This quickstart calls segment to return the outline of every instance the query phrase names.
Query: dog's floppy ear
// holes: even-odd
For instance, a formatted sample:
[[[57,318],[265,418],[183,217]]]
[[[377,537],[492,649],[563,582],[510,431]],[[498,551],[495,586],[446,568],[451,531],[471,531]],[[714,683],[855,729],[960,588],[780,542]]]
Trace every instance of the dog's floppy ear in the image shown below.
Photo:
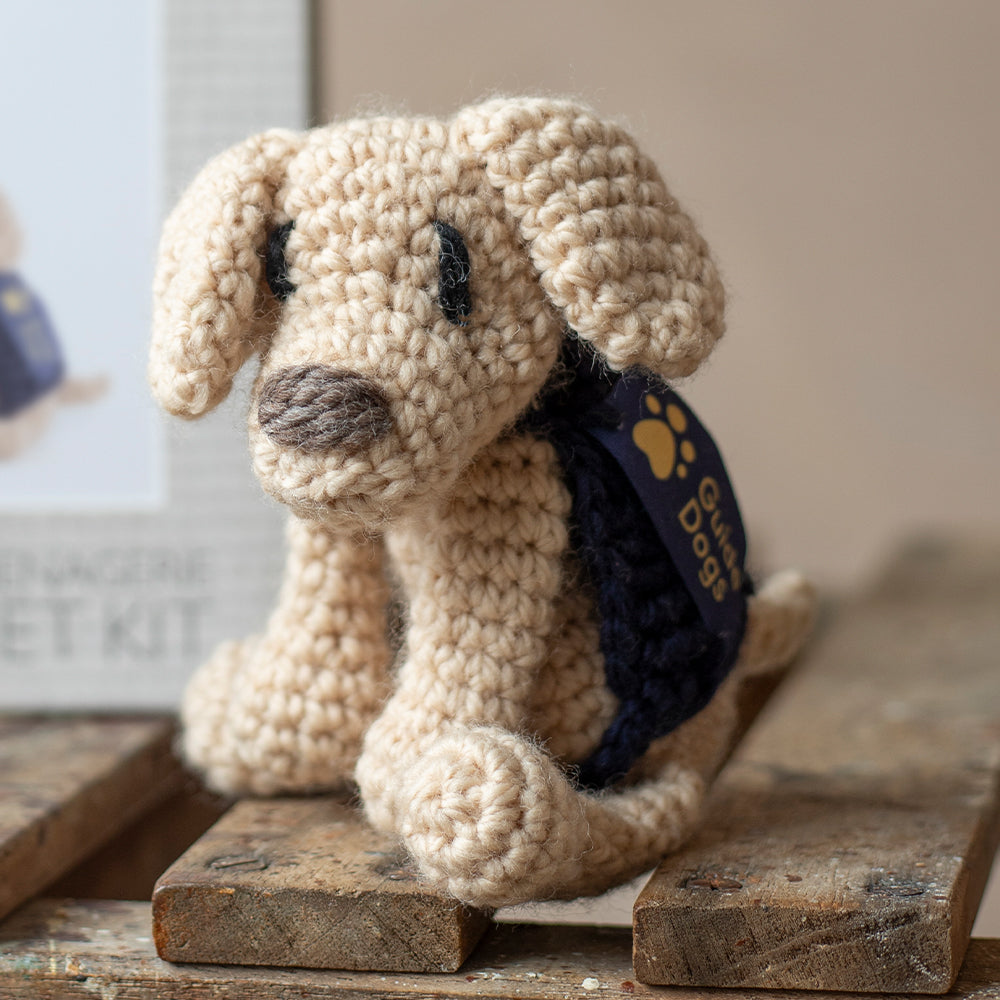
[[[255,136],[214,157],[198,174],[164,224],[154,285],[153,332],[148,376],[156,399],[171,413],[192,419],[209,411],[228,395],[234,375],[266,334],[274,310],[263,281],[262,245],[266,242],[275,193],[283,179],[288,161],[302,145],[302,135],[275,129]]]
[[[694,225],[669,194],[654,164],[620,127],[600,120],[591,110],[569,102],[544,99],[500,100],[464,109],[453,122],[453,140],[458,148],[478,157],[518,225],[548,298],[562,311],[570,327],[591,343],[616,370],[642,365],[668,378],[692,373],[724,332],[724,291],[714,264]]]

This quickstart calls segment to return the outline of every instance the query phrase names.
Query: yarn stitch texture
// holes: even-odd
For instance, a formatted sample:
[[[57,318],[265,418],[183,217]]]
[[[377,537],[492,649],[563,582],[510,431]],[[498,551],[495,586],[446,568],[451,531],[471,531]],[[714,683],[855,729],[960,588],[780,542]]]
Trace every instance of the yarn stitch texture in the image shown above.
[[[748,602],[748,625],[737,663],[706,706],[667,735],[644,729],[635,709],[644,692],[618,694],[607,652],[627,642],[597,591],[575,528],[593,506],[624,502],[614,489],[575,502],[562,479],[567,456],[528,417],[564,372],[568,329],[614,373],[641,366],[669,380],[692,373],[723,333],[724,292],[705,243],[626,131],[572,102],[522,97],[466,107],[451,119],[361,117],[303,133],[275,130],[251,137],[205,165],[165,224],[156,278],[150,382],[164,408],[187,419],[207,413],[227,395],[237,370],[254,354],[260,358],[248,419],[251,456],[262,487],[289,507],[289,557],[278,604],[262,634],[224,645],[194,675],[183,701],[185,753],[213,785],[227,792],[269,794],[343,787],[356,780],[371,824],[401,838],[429,885],[478,907],[599,892],[646,869],[685,838],[738,717],[734,697],[739,678],[789,661],[808,635],[814,604],[812,589],[797,573],[772,576]],[[639,589],[667,608],[643,636],[649,658],[698,656],[687,608],[655,593],[654,571],[633,553]],[[600,779],[628,769],[621,783],[598,794],[576,783],[581,763]],[[391,586],[403,596],[398,655],[388,633]],[[609,761],[601,738],[617,718],[623,721]]]

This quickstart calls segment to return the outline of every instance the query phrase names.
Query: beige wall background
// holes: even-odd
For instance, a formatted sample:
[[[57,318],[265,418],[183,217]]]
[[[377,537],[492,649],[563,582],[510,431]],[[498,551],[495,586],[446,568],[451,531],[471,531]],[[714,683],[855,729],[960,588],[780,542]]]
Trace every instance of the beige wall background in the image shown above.
[[[800,565],[829,586],[855,586],[871,573],[899,537],[927,526],[981,531],[999,523],[1000,340],[994,291],[1000,277],[999,5],[993,2],[853,2],[810,4],[781,0],[682,2],[675,0],[514,0],[493,4],[455,0],[319,0],[318,101],[321,119],[378,106],[442,115],[490,93],[535,92],[575,94],[626,125],[658,163],[674,194],[694,214],[720,260],[730,296],[729,332],[706,367],[683,389],[717,438],[729,464],[750,530],[755,563]]]
[[[491,4],[460,0],[317,0],[317,104],[320,119],[373,108],[447,114],[463,104],[494,93],[539,92],[576,95],[625,124],[658,163],[673,192],[698,219],[722,266],[730,295],[729,332],[709,364],[683,389],[720,442],[740,495],[757,564],[801,566],[830,588],[859,587],[902,536],[927,528],[996,532],[999,524],[1000,341],[995,290],[1000,280],[1000,59],[1000,5],[989,0],[804,3],[793,0],[616,0],[512,0]],[[561,909],[560,916],[627,921],[632,897],[627,888],[594,908]],[[1000,934],[1000,880],[994,879],[975,933]]]

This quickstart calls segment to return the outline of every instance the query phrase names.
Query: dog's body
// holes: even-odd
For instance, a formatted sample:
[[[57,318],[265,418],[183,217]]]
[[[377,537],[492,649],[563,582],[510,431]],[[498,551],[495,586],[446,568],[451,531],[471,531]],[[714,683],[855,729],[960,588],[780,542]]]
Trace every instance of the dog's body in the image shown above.
[[[462,900],[482,906],[600,891],[647,868],[681,841],[736,722],[733,694],[740,675],[789,660],[808,632],[813,602],[810,588],[795,574],[773,579],[749,600],[747,631],[733,675],[701,713],[652,745],[618,790],[595,795],[576,788],[569,769],[592,752],[618,708],[605,680],[593,593],[569,540],[570,500],[554,445],[521,422],[551,379],[569,328],[618,371],[641,366],[669,379],[691,373],[722,333],[722,289],[704,243],[667,193],[653,166],[621,130],[568,103],[524,99],[471,107],[449,122],[420,119],[363,119],[305,133],[268,132],[230,150],[205,168],[166,224],[159,268],[151,377],[157,397],[171,412],[196,417],[222,400],[238,367],[255,351],[262,355],[249,421],[254,466],[266,489],[292,508],[289,563],[279,604],[263,636],[224,646],[192,681],[184,705],[187,754],[221,789],[265,793],[338,787],[357,777],[370,821],[401,836],[427,878]],[[406,602],[399,666],[394,669],[386,618],[390,577],[398,581]]]

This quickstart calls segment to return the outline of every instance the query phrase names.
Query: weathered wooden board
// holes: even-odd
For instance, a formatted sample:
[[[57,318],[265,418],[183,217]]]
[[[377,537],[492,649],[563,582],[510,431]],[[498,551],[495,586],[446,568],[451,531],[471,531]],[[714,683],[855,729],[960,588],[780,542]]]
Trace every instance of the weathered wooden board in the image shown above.
[[[882,579],[870,598],[842,608],[807,663],[775,699],[765,720],[750,735],[711,792],[703,830],[686,849],[664,861],[635,903],[635,975],[648,983],[862,991],[939,993],[947,990],[958,971],[1000,834],[1000,553],[990,562],[976,549],[966,578],[961,549],[927,545],[910,550]]]
[[[429,892],[418,880],[393,841],[373,832],[351,806],[327,797],[307,799],[247,800],[238,804],[161,876],[153,895],[154,936],[160,956],[171,961],[425,972],[456,970],[489,925],[488,915]]]
[[[170,749],[174,725],[166,719],[0,717],[0,915],[4,915],[64,873],[112,836],[180,787],[184,776]]]
[[[667,989],[645,986],[634,979],[631,966],[631,935],[627,929],[528,925],[494,927],[458,974],[401,975],[390,973],[171,964],[156,957],[149,933],[150,911],[147,903],[36,900],[0,925],[0,995],[6,1000],[36,1000],[41,997],[128,1000],[344,1000],[365,996],[396,1000],[469,1000],[478,996],[494,1000],[564,1000],[569,997],[628,998],[663,997],[673,1000],[739,1000],[744,994],[708,989]],[[954,993],[955,1000],[987,1000],[1000,997],[1000,940],[973,941]],[[831,994],[765,991],[754,994],[754,1000],[836,1000]]]
[[[149,901],[159,875],[219,819],[232,804],[231,800],[209,793],[193,776],[188,778],[183,788],[146,812],[73,869],[43,890],[46,896]]]

